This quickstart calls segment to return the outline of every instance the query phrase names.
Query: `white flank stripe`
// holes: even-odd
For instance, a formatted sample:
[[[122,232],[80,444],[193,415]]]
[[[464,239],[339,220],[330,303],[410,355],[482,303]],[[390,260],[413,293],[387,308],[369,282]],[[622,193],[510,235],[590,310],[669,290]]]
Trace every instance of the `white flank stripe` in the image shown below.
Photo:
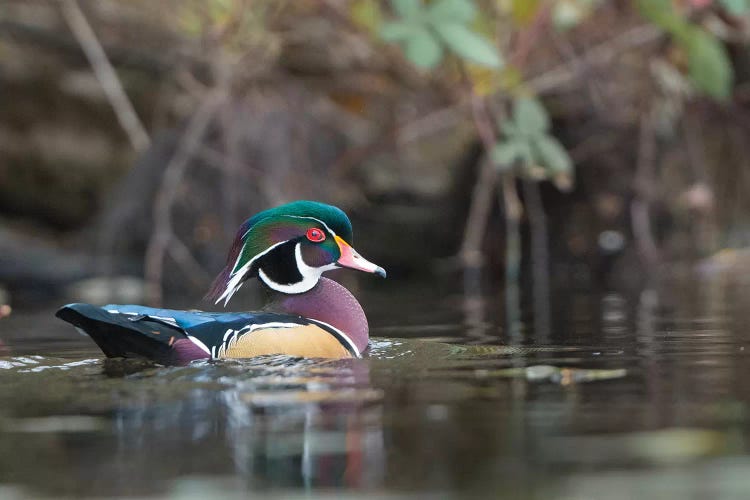
[[[326,326],[330,328],[340,334],[343,339],[346,343],[356,355],[357,358],[361,358],[361,354],[359,350],[350,337],[346,333],[330,324],[322,321],[310,318],[305,318],[314,324],[321,324]]]
[[[234,333],[234,330],[230,329],[226,329],[228,330],[225,332],[222,342],[226,342],[229,336],[233,333]]]
[[[211,352],[205,344],[200,340],[188,334],[186,334],[188,339],[190,340],[197,346],[211,357],[212,356]]]

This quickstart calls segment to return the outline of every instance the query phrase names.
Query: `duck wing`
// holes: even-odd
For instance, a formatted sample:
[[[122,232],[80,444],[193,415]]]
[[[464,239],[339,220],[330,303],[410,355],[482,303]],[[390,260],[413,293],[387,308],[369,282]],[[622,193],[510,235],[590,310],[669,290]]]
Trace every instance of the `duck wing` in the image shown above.
[[[72,324],[90,336],[108,357],[142,357],[164,364],[184,364],[197,359],[244,358],[267,354],[288,354],[294,356],[335,358],[360,356],[348,337],[329,325],[313,320],[294,315],[265,312],[218,313],[198,311],[186,311],[154,308],[137,305],[122,305],[112,304],[101,307],[81,303],[65,305],[55,315]]]

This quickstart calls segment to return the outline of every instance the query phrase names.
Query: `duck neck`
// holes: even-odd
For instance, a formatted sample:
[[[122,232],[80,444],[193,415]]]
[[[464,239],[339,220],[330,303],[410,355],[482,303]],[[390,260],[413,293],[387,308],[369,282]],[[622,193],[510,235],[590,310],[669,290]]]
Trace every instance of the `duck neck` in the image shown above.
[[[280,312],[297,315],[326,323],[339,330],[350,338],[360,352],[366,349],[369,337],[369,329],[366,317],[361,306],[354,296],[345,287],[330,279],[321,277],[316,285],[310,291],[293,295],[277,293],[273,295],[269,304],[269,309]]]

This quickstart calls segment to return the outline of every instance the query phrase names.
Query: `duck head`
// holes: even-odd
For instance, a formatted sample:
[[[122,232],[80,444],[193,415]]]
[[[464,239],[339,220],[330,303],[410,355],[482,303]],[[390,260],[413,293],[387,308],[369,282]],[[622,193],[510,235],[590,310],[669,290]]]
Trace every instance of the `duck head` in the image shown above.
[[[286,294],[301,294],[313,289],[325,271],[341,268],[350,268],[386,277],[385,269],[365,259],[352,247],[352,227],[348,216],[337,207],[313,201],[295,201],[259,213],[246,221],[239,229],[228,257],[226,266],[215,280],[207,296],[217,303],[223,301],[225,305],[246,280],[256,277],[272,290]]]

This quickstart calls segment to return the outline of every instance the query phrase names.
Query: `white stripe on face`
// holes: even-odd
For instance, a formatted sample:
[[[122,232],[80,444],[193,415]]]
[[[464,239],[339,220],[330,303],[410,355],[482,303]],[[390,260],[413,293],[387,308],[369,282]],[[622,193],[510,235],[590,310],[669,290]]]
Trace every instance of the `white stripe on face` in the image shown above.
[[[245,244],[241,248],[233,269],[224,291],[215,302],[218,304],[223,298],[225,307],[232,296],[242,285],[242,280],[250,269],[255,261],[272,250],[276,247],[289,240],[286,240],[272,245],[262,252],[256,255],[249,261],[239,269],[235,271],[244,250]]]
[[[259,277],[267,286],[276,291],[289,294],[297,294],[306,292],[313,288],[317,283],[322,273],[328,270],[336,269],[337,265],[333,263],[320,267],[313,267],[306,264],[303,259],[301,252],[301,243],[295,244],[295,259],[297,267],[303,279],[297,283],[287,284],[282,284],[274,282],[262,269],[258,270]]]
[[[289,285],[279,284],[272,281],[263,271],[259,269],[259,276],[263,282],[273,289],[285,293],[302,293],[312,288],[317,282],[321,274],[325,271],[339,268],[335,263],[318,268],[314,268],[307,265],[302,258],[299,243],[295,249],[295,257],[298,268],[303,277],[301,282]],[[244,265],[240,269],[236,269],[244,252],[246,241],[242,246],[233,267],[224,291],[214,303],[218,303],[223,300],[225,308],[230,298],[241,288],[243,279],[255,261],[275,248],[291,240],[291,239],[276,243],[254,256]],[[320,224],[335,238],[336,234],[325,222],[317,218],[309,216],[283,215],[285,217],[313,220]],[[253,230],[251,226],[242,237],[244,239]]]

